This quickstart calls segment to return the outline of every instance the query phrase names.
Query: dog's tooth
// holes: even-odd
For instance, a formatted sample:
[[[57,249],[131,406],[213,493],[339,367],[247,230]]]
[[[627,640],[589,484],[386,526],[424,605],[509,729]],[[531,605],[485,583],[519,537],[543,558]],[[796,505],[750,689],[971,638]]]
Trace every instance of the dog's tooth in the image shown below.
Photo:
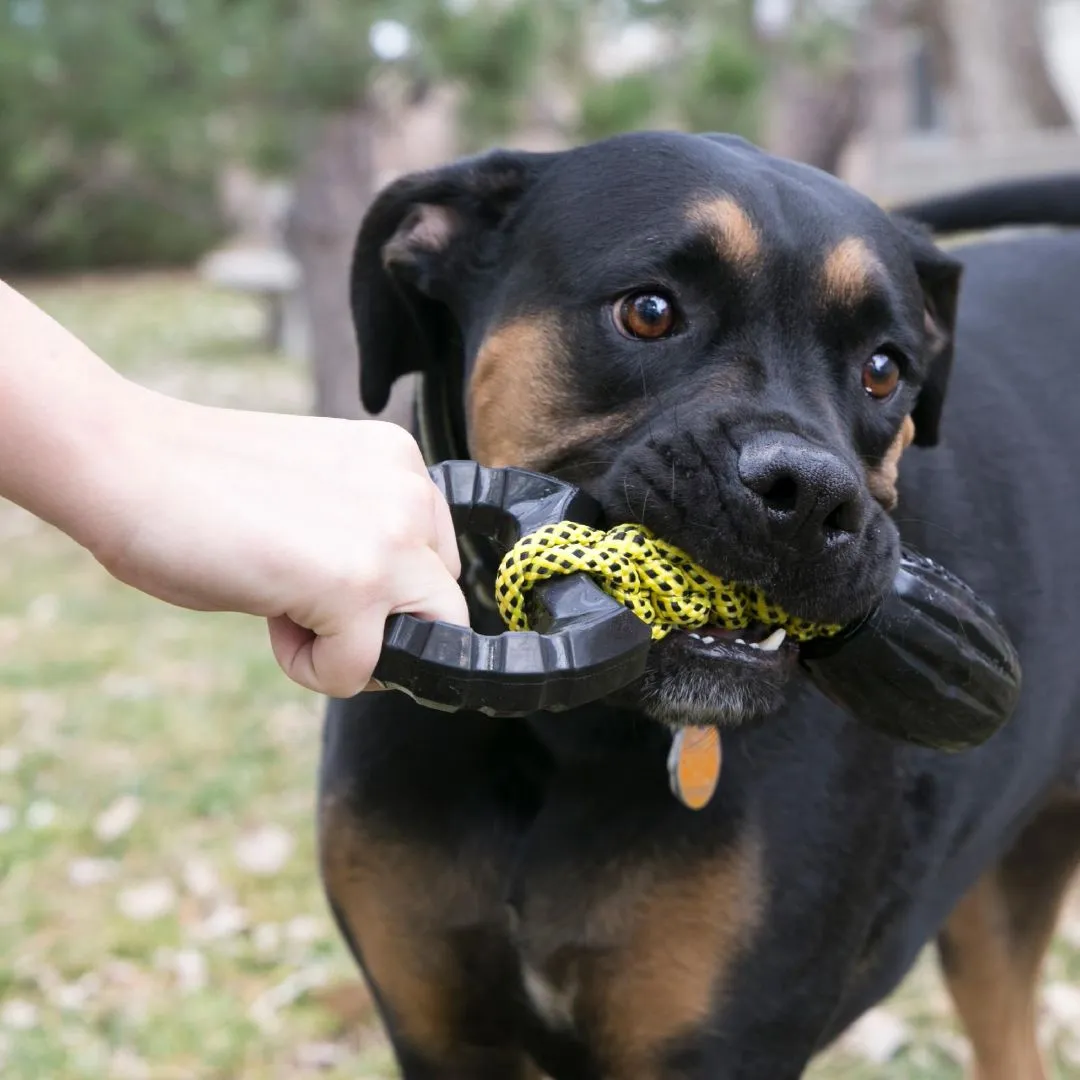
[[[712,636],[708,636],[701,638],[704,644],[709,645],[713,644],[715,642],[715,638]]]
[[[783,628],[778,628],[759,644],[761,651],[770,652],[777,651],[785,639],[787,631]]]
[[[701,635],[696,632],[690,631],[689,636],[700,641],[702,640]]]
[[[759,643],[750,643],[748,648],[755,650],[759,650],[760,652],[760,647]]]
[[[736,639],[736,644],[743,646],[745,646],[748,644],[742,639]]]

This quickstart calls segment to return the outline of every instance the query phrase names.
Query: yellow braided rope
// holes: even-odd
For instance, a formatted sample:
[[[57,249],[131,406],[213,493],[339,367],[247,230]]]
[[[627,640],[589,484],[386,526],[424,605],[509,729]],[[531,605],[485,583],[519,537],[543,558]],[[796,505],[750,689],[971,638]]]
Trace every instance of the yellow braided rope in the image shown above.
[[[842,627],[808,622],[788,615],[755,588],[726,582],[696,565],[683,551],[659,539],[643,526],[623,524],[606,532],[570,521],[546,526],[518,541],[503,558],[496,578],[495,597],[504,622],[512,630],[527,630],[526,596],[533,585],[561,574],[587,573],[609,594],[651,626],[653,640],[661,640],[674,628],[693,630],[710,624],[737,631],[755,620],[772,627],[783,627],[796,642],[837,633]]]

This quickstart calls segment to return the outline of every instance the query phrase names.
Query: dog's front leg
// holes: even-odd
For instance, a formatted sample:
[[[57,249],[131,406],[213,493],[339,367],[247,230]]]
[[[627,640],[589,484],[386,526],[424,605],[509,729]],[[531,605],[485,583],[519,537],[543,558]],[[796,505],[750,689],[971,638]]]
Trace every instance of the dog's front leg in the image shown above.
[[[516,771],[514,748],[503,745],[503,732],[512,737],[514,729],[459,715],[452,718],[420,709],[397,694],[382,694],[331,704],[322,769],[319,821],[319,851],[325,890],[334,915],[373,993],[406,1080],[522,1080],[530,1074],[519,1035],[520,1001],[518,964],[510,940],[505,893],[519,812],[529,797],[528,761]]]

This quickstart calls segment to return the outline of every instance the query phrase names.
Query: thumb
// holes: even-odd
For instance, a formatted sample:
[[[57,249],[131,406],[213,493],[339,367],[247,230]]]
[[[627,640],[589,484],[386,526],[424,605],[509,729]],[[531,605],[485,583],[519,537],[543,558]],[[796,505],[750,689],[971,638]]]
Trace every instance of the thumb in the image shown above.
[[[429,549],[409,566],[407,581],[402,582],[397,595],[404,598],[395,603],[389,614],[409,613],[426,620],[445,622],[460,626],[469,627],[468,606],[464,594],[442,559],[437,553]]]

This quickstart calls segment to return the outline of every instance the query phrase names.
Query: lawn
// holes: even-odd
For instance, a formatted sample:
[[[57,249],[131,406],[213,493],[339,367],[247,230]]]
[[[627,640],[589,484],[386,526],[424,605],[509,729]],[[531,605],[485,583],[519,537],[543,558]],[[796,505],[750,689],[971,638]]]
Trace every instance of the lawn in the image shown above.
[[[350,992],[354,973],[324,908],[314,861],[312,811],[321,703],[279,674],[257,620],[187,613],[158,604],[112,581],[75,544],[0,501],[0,1074],[11,1080],[147,1080],[389,1077],[395,1072],[364,995]],[[259,348],[259,312],[248,300],[212,292],[185,276],[153,275],[23,284],[29,294],[121,369],[145,383],[201,401],[301,412],[308,405],[304,370]],[[813,1071],[816,1080],[960,1080],[965,1055],[929,954],[901,990]],[[1068,919],[1050,962],[1044,1026],[1061,1077],[1080,1077],[1080,929]]]

